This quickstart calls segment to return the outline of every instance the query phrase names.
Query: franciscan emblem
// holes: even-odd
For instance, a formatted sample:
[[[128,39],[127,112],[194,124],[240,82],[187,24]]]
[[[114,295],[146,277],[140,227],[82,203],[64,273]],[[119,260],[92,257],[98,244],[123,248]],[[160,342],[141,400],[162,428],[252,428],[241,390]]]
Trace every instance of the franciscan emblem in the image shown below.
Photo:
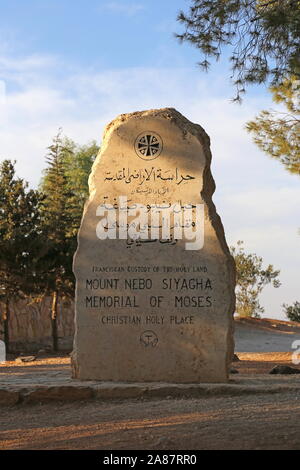
[[[162,139],[159,135],[152,131],[148,131],[141,134],[136,138],[135,145],[135,151],[139,157],[145,160],[152,160],[156,158],[161,154],[163,147]]]
[[[143,346],[148,347],[154,347],[156,346],[158,342],[158,338],[154,331],[150,331],[152,330],[148,330],[144,332],[143,332],[140,338],[140,341]]]

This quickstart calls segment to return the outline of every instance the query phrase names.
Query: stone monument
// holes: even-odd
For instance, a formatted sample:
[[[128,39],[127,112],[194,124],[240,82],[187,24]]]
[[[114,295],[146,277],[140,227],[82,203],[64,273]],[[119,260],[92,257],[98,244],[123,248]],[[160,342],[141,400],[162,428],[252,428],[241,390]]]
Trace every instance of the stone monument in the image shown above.
[[[183,383],[224,382],[228,381],[228,371],[233,354],[233,317],[235,302],[235,267],[225,239],[223,227],[212,200],[215,186],[210,170],[211,156],[209,138],[200,126],[192,123],[174,109],[169,108],[121,115],[107,126],[100,152],[94,163],[89,181],[90,195],[85,207],[78,239],[78,248],[74,258],[74,271],[76,278],[76,328],[72,358],[73,378],[120,382],[160,382]]]

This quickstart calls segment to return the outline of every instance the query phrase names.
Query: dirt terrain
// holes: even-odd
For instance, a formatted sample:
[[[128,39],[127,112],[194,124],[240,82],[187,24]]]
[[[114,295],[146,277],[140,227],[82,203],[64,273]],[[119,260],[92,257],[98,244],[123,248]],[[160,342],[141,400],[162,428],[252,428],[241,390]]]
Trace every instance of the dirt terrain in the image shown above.
[[[300,340],[300,328],[283,322],[264,321],[259,325],[258,321],[252,321],[248,325],[242,322],[237,323],[237,331],[244,329],[240,334],[239,345],[243,346],[241,336],[247,337],[244,345],[249,346],[250,337],[253,337],[252,352],[238,352],[240,360],[232,365],[239,373],[230,375],[230,383],[247,383],[250,391],[253,383],[265,384],[268,393],[244,393],[240,395],[209,396],[178,398],[167,396],[163,398],[141,398],[112,400],[84,400],[73,402],[64,402],[56,401],[52,403],[20,404],[1,408],[0,421],[0,449],[81,449],[132,450],[137,449],[158,450],[247,449],[300,449],[299,417],[300,413],[300,374],[292,375],[270,375],[269,371],[277,364],[287,365],[299,368],[291,363],[291,349],[287,348],[284,352],[260,352],[262,335],[267,343],[270,335],[274,335],[278,345],[287,337]],[[0,382],[8,384],[15,380],[17,385],[23,380],[31,382],[37,377],[56,374],[58,379],[69,371],[69,356],[44,358],[28,364],[19,364],[12,362],[0,367]],[[275,384],[277,388],[272,392],[271,387]],[[283,386],[282,391],[278,391],[278,386]],[[252,332],[258,330],[257,336]]]
[[[300,394],[284,394],[217,398],[143,401],[131,400],[110,403],[82,402],[71,404],[35,405],[2,410],[1,416],[0,449],[121,449],[125,450],[144,449],[168,449],[172,450],[205,449],[300,449],[299,417],[300,413]]]

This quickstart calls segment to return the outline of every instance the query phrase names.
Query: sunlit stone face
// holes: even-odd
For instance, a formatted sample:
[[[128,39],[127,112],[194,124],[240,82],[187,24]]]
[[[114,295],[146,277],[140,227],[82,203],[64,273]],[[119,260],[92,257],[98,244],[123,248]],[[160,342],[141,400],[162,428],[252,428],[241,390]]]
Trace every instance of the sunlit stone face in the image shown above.
[[[74,260],[74,270],[77,282],[76,293],[76,331],[72,361],[74,378],[121,382],[166,382],[189,383],[226,381],[233,348],[233,323],[235,275],[233,262],[227,247],[221,222],[212,202],[214,183],[210,171],[209,139],[201,127],[190,122],[174,109],[162,109],[120,116],[107,127],[100,153],[95,161],[90,179],[90,198],[86,206],[79,235],[79,245]]]

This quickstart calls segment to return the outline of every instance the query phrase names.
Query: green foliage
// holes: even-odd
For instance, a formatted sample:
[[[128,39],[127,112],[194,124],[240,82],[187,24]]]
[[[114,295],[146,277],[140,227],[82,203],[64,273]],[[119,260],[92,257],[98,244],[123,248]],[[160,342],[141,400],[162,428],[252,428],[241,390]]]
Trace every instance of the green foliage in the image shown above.
[[[231,247],[231,253],[234,258],[236,265],[237,276],[236,307],[236,311],[241,316],[260,318],[260,314],[264,312],[264,308],[259,304],[259,295],[265,286],[270,284],[277,288],[281,285],[278,276],[280,272],[275,270],[271,264],[267,268],[263,268],[263,259],[255,254],[247,254],[245,253],[242,240],[237,242],[237,247]]]
[[[241,93],[245,92],[245,85],[253,83],[262,83],[271,80],[273,85],[279,84],[284,78],[293,74],[300,78],[300,0],[191,0],[191,6],[188,13],[180,12],[177,20],[185,26],[185,31],[181,34],[175,34],[179,39],[190,43],[201,52],[203,59],[200,64],[206,71],[210,65],[209,58],[219,59],[226,45],[230,51],[230,59],[234,82],[237,89],[236,99],[240,99]]]
[[[86,145],[80,146],[74,143],[71,139],[64,138],[64,145],[71,150],[65,154],[64,160],[67,183],[69,187],[75,194],[80,210],[81,216],[83,206],[89,194],[88,181],[88,177],[90,173],[92,165],[99,151],[99,146],[94,141]]]
[[[41,215],[46,251],[45,255],[41,259],[39,265],[39,273],[38,288],[43,294],[52,295],[52,303],[51,316],[53,347],[54,351],[58,350],[58,338],[57,319],[59,298],[64,296],[69,297],[73,296],[74,292],[74,279],[72,271],[72,261],[76,246],[76,235],[78,226],[75,194],[70,189],[66,175],[65,160],[71,152],[70,148],[64,145],[59,132],[48,149],[49,151],[47,158],[48,167],[47,167],[41,188],[43,196],[43,200],[41,208]]]
[[[72,207],[72,223],[68,225],[73,233],[77,233],[80,223],[84,204],[89,195],[88,180],[92,165],[99,151],[99,147],[94,141],[86,145],[80,146],[70,139],[62,136],[61,129],[54,139],[53,143],[49,148],[51,154],[48,158],[48,164],[53,166],[51,160],[54,152],[60,155],[56,160],[56,170],[50,170],[50,167],[45,171],[41,182],[40,189],[45,194],[49,193],[48,186],[53,187],[53,173],[59,173],[62,186],[66,192],[67,198]],[[63,199],[59,198],[60,202]],[[54,199],[56,197],[54,192]]]
[[[283,103],[288,111],[284,113],[276,111],[263,111],[253,121],[249,121],[246,126],[248,132],[252,133],[254,142],[265,152],[270,156],[280,161],[289,172],[300,175],[300,81],[293,77],[283,81],[280,85],[271,88],[273,98],[276,103]]]
[[[6,307],[3,316],[5,332],[5,342],[8,350],[9,348],[9,332],[8,328],[9,318],[9,306],[12,299],[21,298],[32,290],[35,280],[35,269],[40,251],[40,217],[39,213],[40,197],[39,192],[32,190],[28,190],[28,184],[22,179],[15,177],[15,172],[14,163],[8,160],[4,160],[0,166],[0,298]]]
[[[51,313],[53,345],[54,350],[58,349],[57,326],[57,313],[59,298],[73,297],[75,280],[72,269],[73,258],[77,245],[77,234],[79,227],[84,203],[88,195],[88,176],[94,159],[99,149],[94,142],[90,146],[78,147],[71,139],[63,138],[60,130],[49,147],[47,159],[48,166],[45,172],[40,188],[43,195],[43,201],[41,207],[41,216],[46,252],[39,262],[39,282],[38,289],[45,294],[52,294],[52,308]]]
[[[295,303],[291,305],[283,304],[285,314],[290,321],[300,322],[300,302],[296,301]]]
[[[57,349],[57,312],[59,298],[74,296],[74,278],[72,270],[73,256],[77,246],[77,234],[85,201],[88,196],[88,177],[93,162],[99,150],[95,142],[84,146],[79,146],[69,139],[62,137],[60,131],[48,148],[47,165],[39,191],[29,190],[28,184],[15,176],[14,164],[5,159],[0,166],[0,299],[6,308],[3,313],[5,342],[9,348],[9,305],[11,300],[27,296],[37,299],[51,294],[53,298],[51,314],[54,349]]]
[[[78,227],[76,199],[74,193],[70,188],[69,182],[66,175],[66,168],[65,161],[73,151],[66,144],[65,146],[60,133],[53,140],[52,144],[48,148],[49,152],[47,158],[48,167],[47,167],[40,190],[43,195],[43,201],[41,207],[41,215],[44,237],[46,241],[47,248],[46,253],[41,261],[41,265],[45,263],[44,275],[41,279],[45,281],[44,288],[47,293],[56,291],[66,295],[71,295],[73,290],[72,259],[76,246],[76,235]]]
[[[39,214],[40,196],[38,191],[28,190],[28,184],[22,179],[15,177],[15,172],[14,163],[8,160],[4,160],[1,164],[0,169],[0,270],[1,274],[0,279],[0,296],[6,298],[17,297],[28,289],[27,283],[29,274],[33,268],[33,263],[37,258],[37,250],[38,240],[40,236],[40,218]]]

